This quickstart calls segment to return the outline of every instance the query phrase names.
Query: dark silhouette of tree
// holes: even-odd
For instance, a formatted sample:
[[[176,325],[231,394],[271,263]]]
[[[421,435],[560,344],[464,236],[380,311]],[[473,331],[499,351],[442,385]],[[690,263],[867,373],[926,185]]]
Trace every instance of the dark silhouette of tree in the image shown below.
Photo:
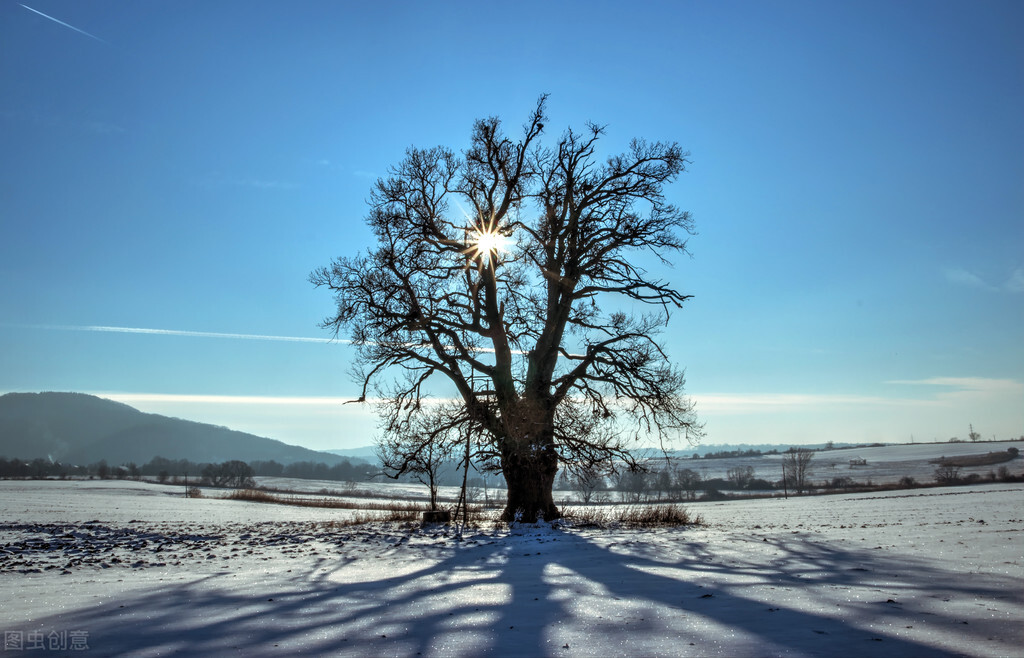
[[[745,489],[749,488],[751,483],[754,479],[755,473],[755,469],[751,466],[738,466],[727,470],[727,479],[732,482],[736,489]]]
[[[603,474],[593,465],[589,465],[580,468],[573,472],[569,471],[565,473],[567,486],[577,494],[583,504],[590,504],[593,499],[596,492],[606,487]]]
[[[783,466],[785,483],[794,488],[799,495],[808,487],[808,477],[811,471],[810,465],[814,456],[814,451],[807,448],[791,448],[783,455]]]
[[[386,475],[394,479],[407,475],[428,487],[430,511],[438,511],[437,500],[441,471],[452,459],[459,444],[464,444],[464,439],[457,433],[459,410],[455,404],[432,404],[428,410],[409,416],[410,422],[402,425],[400,430],[386,432],[378,443],[377,454]]]
[[[650,492],[650,473],[642,468],[623,469],[617,475],[615,485],[620,494],[621,501],[639,503],[646,499]]]
[[[688,500],[694,500],[696,497],[696,490],[700,487],[702,478],[698,472],[688,468],[684,468],[676,471],[674,481],[674,486],[677,491],[684,492]]]
[[[378,397],[385,435],[404,434],[424,411],[423,399],[439,389],[435,379],[447,380],[458,402],[445,426],[474,437],[473,460],[497,465],[508,485],[505,520],[559,517],[551,489],[561,462],[583,467],[620,461],[636,464],[628,449],[632,439],[651,436],[662,442],[683,436],[694,442],[703,434],[690,401],[683,394],[684,372],[670,362],[656,336],[688,297],[652,276],[637,263],[641,252],[667,263],[687,252],[686,236],[694,231],[691,216],[665,200],[664,188],[684,171],[688,155],[675,143],[632,141],[628,151],[599,162],[595,149],[605,129],[590,123],[582,133],[569,129],[550,147],[542,146],[546,97],[541,97],[518,140],[506,136],[497,117],[475,121],[469,148],[460,155],[446,148],[409,149],[404,160],[377,182],[371,194],[368,221],[378,243],[368,254],[338,259],[310,274],[311,282],[334,292],[337,311],[322,323],[337,336],[345,329],[359,352],[354,372],[362,387],[362,399]]]
[[[202,471],[203,476],[213,487],[232,487],[241,488],[254,486],[253,476],[254,470],[246,463],[239,460],[232,460],[217,464],[209,464]]]
[[[936,468],[934,472],[934,478],[937,483],[941,485],[948,485],[955,484],[961,480],[960,473],[960,467],[949,464],[945,464]]]

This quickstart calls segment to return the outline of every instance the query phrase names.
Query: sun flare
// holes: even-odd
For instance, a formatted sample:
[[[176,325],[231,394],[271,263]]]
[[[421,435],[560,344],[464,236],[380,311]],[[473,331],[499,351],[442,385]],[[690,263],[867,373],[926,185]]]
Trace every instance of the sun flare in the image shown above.
[[[476,230],[473,234],[473,238],[470,247],[473,257],[487,263],[494,263],[498,258],[500,253],[508,250],[508,238],[496,230]]]
[[[491,231],[492,232],[481,232],[477,234],[475,244],[477,252],[482,255],[491,254],[501,251],[505,251],[507,246],[507,238],[499,233]]]

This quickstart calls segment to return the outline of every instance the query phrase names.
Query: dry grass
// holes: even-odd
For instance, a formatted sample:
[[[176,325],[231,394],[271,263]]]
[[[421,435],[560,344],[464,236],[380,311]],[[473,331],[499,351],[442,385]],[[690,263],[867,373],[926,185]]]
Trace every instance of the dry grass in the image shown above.
[[[671,527],[695,525],[703,525],[703,518],[699,515],[692,515],[681,505],[669,504],[667,505],[640,505],[602,509],[591,507],[572,508],[563,510],[563,518],[577,525],[590,525],[600,527],[615,525],[634,527]]]
[[[406,502],[386,503],[374,503],[370,502],[354,503],[334,498],[306,498],[291,496],[283,496],[272,494],[266,491],[255,489],[243,489],[232,492],[227,499],[254,502],[280,504],[309,507],[340,509],[367,510],[390,512],[403,518],[397,519],[386,519],[380,515],[375,516],[370,520],[405,520],[406,516],[415,516],[423,512],[425,508],[419,504]]]
[[[1017,452],[1009,451],[990,452],[985,454],[968,455],[936,459],[930,462],[943,466],[965,467],[989,465],[1001,463],[1012,460],[1017,456]]]

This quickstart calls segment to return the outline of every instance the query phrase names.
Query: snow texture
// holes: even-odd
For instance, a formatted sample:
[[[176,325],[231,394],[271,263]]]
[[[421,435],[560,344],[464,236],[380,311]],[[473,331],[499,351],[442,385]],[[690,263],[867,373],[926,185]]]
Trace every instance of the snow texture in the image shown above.
[[[0,628],[6,640],[85,630],[91,656],[239,655],[444,656],[1011,656],[1024,647],[1024,581],[1021,574],[1024,486],[1009,484],[798,498],[690,504],[708,524],[684,529],[605,529],[547,525],[468,531],[460,542],[448,528],[377,524],[343,526],[351,511],[292,507],[216,499],[184,499],[179,488],[132,482],[0,481]]]

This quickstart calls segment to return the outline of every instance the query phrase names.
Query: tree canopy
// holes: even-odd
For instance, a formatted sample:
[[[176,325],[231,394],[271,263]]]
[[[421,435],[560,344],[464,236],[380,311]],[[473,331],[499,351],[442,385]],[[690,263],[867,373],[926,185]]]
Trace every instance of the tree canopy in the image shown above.
[[[373,186],[367,220],[378,242],[367,254],[339,258],[310,274],[311,283],[332,290],[337,310],[322,323],[337,336],[346,330],[358,353],[353,373],[362,388],[360,399],[378,401],[385,441],[405,443],[405,454],[414,461],[428,443],[470,440],[474,458],[502,471],[509,488],[505,519],[557,518],[551,490],[559,464],[580,472],[621,461],[636,465],[628,449],[638,437],[697,440],[703,434],[691,401],[683,395],[684,371],[670,360],[657,336],[688,297],[640,266],[639,251],[667,264],[687,253],[687,236],[694,234],[692,217],[665,199],[664,188],[686,169],[688,154],[675,143],[632,141],[627,152],[599,161],[595,152],[605,128],[589,123],[583,131],[568,129],[551,145],[543,145],[546,96],[542,96],[516,139],[506,136],[497,117],[475,121],[468,148],[459,155],[445,147],[408,149],[403,160]],[[436,404],[444,404],[445,414],[429,413]],[[408,467],[399,460],[391,464],[396,472]]]

